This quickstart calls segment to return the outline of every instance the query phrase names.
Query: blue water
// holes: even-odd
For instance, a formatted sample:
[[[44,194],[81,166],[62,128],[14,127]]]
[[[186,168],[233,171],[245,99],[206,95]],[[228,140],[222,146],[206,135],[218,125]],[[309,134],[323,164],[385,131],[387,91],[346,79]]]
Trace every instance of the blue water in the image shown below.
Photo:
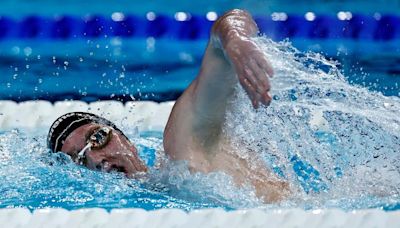
[[[158,101],[175,100],[197,75],[206,43],[206,40],[192,41],[160,40],[148,39],[130,40],[115,38],[111,39],[91,40],[84,41],[78,40],[68,42],[16,41],[5,41],[0,44],[0,84],[2,88],[0,99],[9,99],[19,101],[35,99],[44,99],[53,101],[68,99],[79,99],[87,101],[95,101],[101,99],[114,99],[123,101],[136,100],[153,100]],[[359,84],[389,96],[399,96],[400,88],[400,71],[399,67],[400,55],[400,46],[396,43],[359,42],[342,40],[331,40],[319,41],[317,46],[313,40],[293,40],[293,44],[301,50],[314,50],[342,63],[339,67],[351,83]],[[79,84],[75,81],[79,77]]]
[[[257,151],[264,160],[266,165],[289,183],[293,191],[290,198],[277,204],[266,205],[256,198],[251,186],[236,187],[231,177],[221,172],[207,174],[199,173],[190,173],[185,162],[173,162],[162,156],[162,132],[146,132],[127,134],[139,148],[141,157],[152,167],[147,177],[137,180],[131,180],[118,173],[103,173],[89,170],[74,164],[69,157],[62,154],[50,154],[46,148],[45,139],[47,129],[38,129],[32,133],[17,129],[0,134],[0,203],[1,207],[27,207],[31,209],[46,207],[61,207],[72,209],[89,207],[116,208],[138,207],[147,209],[168,208],[178,208],[189,210],[200,208],[221,207],[227,209],[252,208],[275,208],[298,207],[306,209],[321,208],[341,208],[347,210],[363,208],[382,208],[388,210],[398,209],[400,200],[399,180],[400,122],[399,116],[400,101],[397,96],[385,96],[381,93],[363,87],[351,85],[334,62],[326,59],[321,54],[297,51],[287,43],[275,43],[261,37],[258,41],[275,68],[272,93],[274,100],[270,107],[254,110],[240,86],[230,101],[223,132],[230,138],[238,156],[248,158],[248,151]],[[134,128],[133,123],[126,123],[125,130]]]
[[[113,208],[142,208],[150,210],[161,208],[180,208],[185,210],[219,207],[230,209],[261,207],[266,208],[298,207],[307,209],[318,208],[341,208],[347,210],[367,208],[399,209],[400,202],[398,153],[400,149],[399,141],[400,47],[397,41],[389,42],[356,41],[348,40],[292,39],[293,45],[303,51],[314,51],[340,63],[334,67],[323,58],[304,52],[293,53],[284,45],[270,46],[281,50],[269,56],[276,67],[278,79],[275,83],[274,101],[270,108],[256,112],[249,107],[247,99],[239,89],[227,122],[227,128],[239,141],[247,143],[248,147],[265,155],[266,165],[291,184],[296,191],[292,198],[279,204],[265,205],[256,198],[250,186],[238,189],[233,183],[232,178],[222,173],[200,174],[190,174],[184,162],[166,161],[162,154],[162,132],[143,132],[139,135],[128,135],[139,147],[141,156],[152,169],[145,179],[131,180],[118,173],[104,173],[92,171],[74,164],[69,157],[62,154],[49,154],[44,139],[48,129],[26,132],[20,129],[0,132],[0,207],[26,207],[32,209],[47,207],[60,207],[71,209],[92,207]],[[111,99],[124,101],[137,100],[153,100],[158,101],[175,100],[195,77],[198,71],[207,40],[186,41],[155,39],[124,39],[112,38],[62,41],[24,40],[2,40],[0,44],[0,98],[20,101],[36,99],[56,100],[73,99],[92,101]],[[107,9],[103,5],[95,7],[103,14],[120,10],[121,5]],[[223,1],[205,10],[221,10],[227,8]],[[66,7],[68,13],[82,13],[73,4]],[[286,58],[297,67],[292,68],[279,61]],[[45,15],[54,13],[45,7],[39,11]],[[24,7],[19,13],[32,12],[33,7]],[[16,16],[11,10],[4,10],[3,15]],[[14,8],[9,0],[4,9]],[[267,148],[277,148],[278,153],[273,153]],[[159,161],[165,161],[163,168],[159,168]],[[176,9],[163,9],[171,14]],[[280,5],[273,2],[274,8],[279,9]],[[137,10],[146,11],[146,7]]]
[[[394,210],[400,207],[400,203],[371,197],[358,197],[356,202],[354,198],[331,199],[323,205],[316,204],[312,201],[306,201],[300,204],[286,203],[271,205],[262,204],[248,189],[237,188],[232,182],[229,177],[221,173],[203,174],[190,174],[184,163],[170,163],[163,168],[159,168],[157,164],[161,160],[165,159],[160,151],[162,147],[162,132],[143,132],[139,135],[128,135],[138,148],[141,159],[151,168],[147,177],[137,180],[128,179],[122,174],[93,171],[81,166],[76,165],[69,157],[62,153],[50,153],[45,146],[45,129],[34,132],[15,130],[0,132],[0,194],[0,208],[24,207],[32,210],[40,208],[53,207],[60,207],[72,210],[81,208],[100,207],[109,210],[116,208],[142,208],[148,210],[164,208],[178,208],[188,211],[196,209],[221,207],[227,210],[243,208],[281,208],[293,206],[309,209],[325,207],[337,207],[347,210],[376,207],[388,210]],[[329,187],[318,170],[306,161],[296,155],[289,159],[293,169],[297,176],[297,180],[293,183],[299,186],[305,194],[320,194],[324,192],[329,192]],[[335,167],[336,177],[339,181],[342,175],[340,168]],[[283,178],[287,178],[281,169],[272,169]],[[317,137],[323,140],[325,136],[321,135]]]
[[[399,164],[400,139],[399,98],[395,96],[389,97],[357,85],[351,85],[338,66],[338,62],[326,59],[323,55],[310,52],[301,52],[294,48],[288,42],[274,43],[267,39],[256,39],[263,48],[267,57],[275,68],[275,76],[272,80],[273,101],[269,107],[254,111],[246,94],[241,87],[237,87],[235,95],[230,102],[225,124],[224,133],[230,138],[238,156],[248,159],[249,155],[244,148],[250,151],[255,151],[265,157],[265,161],[271,169],[277,171],[292,184],[292,189],[298,189],[293,198],[295,205],[307,208],[318,205],[322,207],[359,208],[371,207],[398,208],[400,171]]]
[[[33,134],[15,130],[0,133],[1,148],[0,153],[0,178],[1,182],[0,193],[0,207],[25,207],[32,209],[47,207],[60,207],[71,209],[94,207],[100,207],[108,209],[133,207],[146,209],[171,208],[179,208],[187,210],[199,208],[222,206],[215,202],[199,199],[188,199],[175,197],[168,186],[158,182],[143,182],[125,178],[122,174],[95,172],[74,164],[71,159],[63,154],[52,154],[45,147],[45,131],[39,131]],[[138,146],[142,159],[149,165],[154,165],[155,148],[160,146],[161,142],[160,133],[147,133],[140,137]],[[17,143],[21,147],[14,147]]]

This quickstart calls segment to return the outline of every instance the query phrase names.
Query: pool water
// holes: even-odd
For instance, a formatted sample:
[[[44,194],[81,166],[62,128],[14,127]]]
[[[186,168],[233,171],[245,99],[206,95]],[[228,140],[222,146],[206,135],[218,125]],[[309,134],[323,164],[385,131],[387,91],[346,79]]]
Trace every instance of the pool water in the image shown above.
[[[99,207],[109,210],[116,208],[142,208],[149,210],[164,208],[177,208],[189,211],[195,209],[221,207],[227,210],[247,208],[269,208],[302,207],[306,209],[311,209],[325,207],[338,207],[347,210],[374,207],[380,207],[390,210],[397,209],[400,205],[399,201],[393,201],[392,197],[371,197],[328,199],[322,205],[308,199],[297,199],[299,202],[289,202],[273,205],[265,205],[256,198],[250,186],[246,188],[239,188],[234,185],[230,177],[222,173],[202,174],[190,174],[184,162],[170,162],[162,168],[157,167],[157,163],[165,158],[161,152],[162,140],[160,132],[144,132],[140,135],[130,136],[138,147],[140,156],[145,163],[150,167],[149,175],[145,178],[137,180],[128,179],[122,174],[93,171],[81,166],[76,165],[70,158],[62,153],[50,153],[45,146],[45,137],[46,131],[42,130],[35,133],[16,130],[1,132],[0,137],[1,146],[0,157],[1,196],[0,201],[1,208],[24,207],[32,209],[51,207],[60,207],[68,209]],[[323,192],[329,192],[329,187],[326,182],[321,179],[322,175],[312,166],[295,155],[290,160],[293,169],[297,176],[295,184],[306,194],[314,195]],[[336,169],[338,180],[343,175],[338,167]],[[281,169],[273,169],[278,174],[285,175]],[[14,144],[23,145],[16,148]]]
[[[153,183],[145,183],[125,178],[122,174],[95,172],[74,164],[70,158],[61,153],[53,154],[46,149],[45,139],[46,131],[44,130],[34,134],[28,134],[15,130],[8,132],[2,132],[0,139],[2,147],[1,152],[1,196],[0,203],[1,207],[25,207],[32,209],[47,207],[60,207],[71,209],[94,207],[100,207],[110,209],[114,208],[137,207],[146,209],[169,208],[180,208],[185,209],[211,207],[215,205],[209,202],[191,201],[177,198],[168,194],[169,189],[161,184]],[[140,137],[139,147],[141,156],[149,164],[154,163],[154,149],[160,146],[161,141],[160,137]],[[23,146],[16,148],[12,148],[16,143]]]
[[[176,100],[182,92],[197,75],[206,44],[206,40],[184,41],[151,38],[145,39],[123,39],[115,37],[106,39],[60,41],[12,40],[0,42],[0,67],[2,92],[0,98],[17,101],[40,99],[52,101],[68,99],[82,100],[89,102],[100,100],[118,100],[122,101],[143,100],[163,101]],[[364,86],[373,91],[379,91],[388,96],[399,96],[400,90],[399,62],[400,58],[400,47],[397,41],[392,43],[385,42],[379,43],[367,41],[325,40],[320,41],[299,39],[290,40],[294,46],[304,51],[310,50],[321,53],[341,63],[338,67],[343,73],[350,83]],[[78,84],[75,78],[79,78]]]
[[[366,208],[398,209],[400,204],[400,114],[400,99],[395,96],[386,96],[348,82],[335,62],[317,53],[299,51],[286,42],[277,43],[265,38],[256,38],[275,70],[275,76],[272,80],[274,100],[270,106],[254,110],[242,88],[238,86],[234,95],[230,101],[223,132],[232,142],[238,156],[252,160],[247,151],[257,151],[267,166],[290,184],[293,193],[288,200],[275,204],[266,205],[256,198],[252,187],[248,185],[238,188],[233,182],[231,177],[221,172],[205,174],[199,173],[190,173],[185,162],[172,162],[164,157],[162,151],[162,132],[136,132],[127,131],[130,138],[139,148],[141,157],[152,167],[148,176],[138,180],[131,180],[118,173],[103,173],[89,170],[74,164],[69,157],[62,154],[49,154],[45,142],[46,129],[28,132],[17,129],[0,134],[0,159],[1,191],[0,206],[5,207],[27,207],[32,209],[50,206],[72,209],[86,207],[119,208],[138,207],[147,209],[176,208],[191,210],[198,208],[221,207],[227,209],[250,208],[275,208],[298,207],[307,209],[320,208],[341,208],[347,210]],[[135,128],[128,125],[125,130]]]
[[[299,51],[286,42],[276,43],[264,38],[257,40],[263,48],[267,57],[275,67],[276,75],[272,80],[272,91],[274,102],[268,107],[254,112],[244,91],[239,87],[231,103],[231,107],[226,118],[226,133],[236,144],[238,151],[244,146],[260,153],[266,158],[266,163],[283,171],[295,190],[298,184],[302,186],[294,197],[302,205],[335,205],[342,208],[349,206],[349,202],[358,202],[349,207],[364,207],[374,202],[399,202],[399,187],[400,131],[399,98],[386,96],[359,86],[350,84],[337,66],[338,62],[328,60],[321,54]],[[244,157],[249,156],[245,151],[238,154]],[[300,181],[310,179],[307,186]],[[300,159],[305,164],[296,164]],[[307,175],[301,174],[308,171]]]
[[[146,178],[137,180],[129,179],[122,174],[93,171],[81,166],[77,166],[69,157],[61,153],[50,153],[46,148],[45,136],[47,132],[43,129],[34,133],[15,130],[0,133],[1,150],[0,159],[1,194],[0,203],[1,207],[25,207],[32,209],[47,207],[60,207],[68,209],[99,207],[107,209],[120,208],[143,208],[149,210],[164,208],[177,208],[188,210],[203,208],[221,207],[232,209],[237,207],[254,206],[260,204],[256,198],[250,198],[251,193],[242,194],[245,190],[236,189],[229,177],[221,173],[215,173],[210,175],[190,174],[184,162],[166,163],[162,169],[157,168],[155,163],[163,159],[162,155],[157,155],[157,151],[161,150],[162,141],[160,132],[144,132],[140,136],[128,135],[138,147],[140,156],[150,168],[149,174]],[[231,192],[225,194],[226,184],[230,185]],[[22,147],[13,147],[17,144]]]

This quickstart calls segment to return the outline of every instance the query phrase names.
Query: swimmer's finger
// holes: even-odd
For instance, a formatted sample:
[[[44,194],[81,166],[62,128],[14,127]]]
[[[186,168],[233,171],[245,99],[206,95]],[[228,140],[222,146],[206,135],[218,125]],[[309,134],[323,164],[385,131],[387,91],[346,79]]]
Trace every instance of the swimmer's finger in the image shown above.
[[[257,79],[253,72],[249,67],[250,66],[246,66],[243,71],[243,76],[250,82],[252,87],[257,90],[257,89],[261,89],[262,88],[258,88],[258,84]]]
[[[257,89],[260,89],[257,91],[261,94],[263,94],[269,91],[270,89],[270,85],[267,73],[263,70],[255,60],[251,60],[250,63],[255,76],[256,76],[258,83],[257,82],[258,86]]]
[[[261,97],[262,97],[261,95],[263,91],[262,85],[259,82],[256,75],[255,75],[253,70],[249,68],[245,68],[245,72],[246,80],[247,80],[251,83],[250,84],[249,86],[252,93],[252,99],[253,107],[257,109],[259,105],[257,104],[262,101]],[[251,67],[249,62],[248,66]]]
[[[253,72],[249,67],[248,65],[242,68],[242,72],[240,76],[245,78],[249,84],[251,88],[254,93],[254,96],[257,91],[257,83],[258,85],[257,79]]]
[[[239,80],[242,86],[245,90],[249,97],[252,101],[255,99],[255,92],[253,88],[246,78],[244,77],[240,77]]]
[[[242,77],[239,77],[239,81],[242,86],[249,97],[251,101],[254,108],[258,107],[257,106],[256,95],[255,97],[256,92],[254,88],[251,85],[247,79],[244,76],[240,76]]]
[[[260,102],[264,103],[262,99],[262,98],[261,94],[257,93],[255,95],[255,102],[253,103],[253,107],[256,109],[258,109],[259,105],[259,101]]]
[[[267,73],[269,77],[273,77],[274,73],[273,69],[271,65],[267,59],[263,54],[261,54],[256,58],[257,60],[257,64]]]
[[[257,99],[265,105],[268,105],[270,102],[270,96],[268,96],[268,92],[270,89],[270,84],[269,82],[267,73],[262,70],[257,63],[254,60],[250,62],[252,69],[257,78],[257,92],[258,94]]]
[[[272,99],[272,98],[269,92],[268,92],[264,94],[263,95],[263,99],[262,97],[263,101],[263,104],[267,106],[271,103]]]

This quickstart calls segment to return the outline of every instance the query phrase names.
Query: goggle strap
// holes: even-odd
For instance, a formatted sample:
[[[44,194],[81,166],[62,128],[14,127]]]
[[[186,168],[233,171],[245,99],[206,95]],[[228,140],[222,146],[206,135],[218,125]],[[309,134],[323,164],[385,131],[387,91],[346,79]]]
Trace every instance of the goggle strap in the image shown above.
[[[78,158],[77,159],[79,163],[81,163],[83,158],[85,157],[85,154],[88,149],[91,149],[92,145],[93,144],[89,142],[78,154]]]

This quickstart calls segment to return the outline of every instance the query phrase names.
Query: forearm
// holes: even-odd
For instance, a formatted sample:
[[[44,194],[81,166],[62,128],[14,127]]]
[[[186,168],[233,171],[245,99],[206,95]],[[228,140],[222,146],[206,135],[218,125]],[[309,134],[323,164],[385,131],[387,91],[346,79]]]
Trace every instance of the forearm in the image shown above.
[[[251,15],[245,11],[241,10],[231,10],[219,18],[213,25],[210,36],[210,41],[203,59],[200,73],[195,81],[196,89],[193,103],[196,104],[194,108],[199,115],[198,121],[204,126],[203,118],[210,122],[212,126],[221,125],[224,118],[228,99],[233,94],[234,88],[239,83],[238,75],[243,75],[244,70],[252,70],[247,61],[253,58],[258,58],[253,54],[259,52],[258,48],[250,38],[256,36],[259,31],[257,26]]]
[[[221,112],[216,112],[212,109],[213,103],[220,110],[221,106],[233,92],[234,87],[238,82],[237,73],[234,68],[234,63],[240,61],[237,57],[249,50],[248,46],[244,40],[250,40],[250,38],[256,36],[258,32],[258,28],[251,16],[246,11],[235,9],[226,13],[215,22],[212,28],[210,36],[210,41],[203,59],[201,70],[195,82],[198,84],[196,93],[201,94],[198,101],[205,100],[208,109],[211,108],[211,113],[221,115]],[[199,107],[203,107],[203,102],[199,102]]]
[[[196,136],[202,143],[204,147],[211,147],[218,141],[227,107],[227,102],[233,93],[235,87],[238,83],[238,79],[234,67],[235,55],[230,55],[233,49],[242,52],[247,48],[243,47],[233,48],[237,44],[243,44],[239,42],[234,42],[240,39],[248,39],[257,34],[258,29],[253,19],[247,12],[240,10],[233,10],[228,12],[221,17],[214,23],[210,36],[210,41],[204,56],[200,72],[193,84],[185,93],[181,100],[183,100],[184,96],[188,96],[193,109],[192,130]]]

